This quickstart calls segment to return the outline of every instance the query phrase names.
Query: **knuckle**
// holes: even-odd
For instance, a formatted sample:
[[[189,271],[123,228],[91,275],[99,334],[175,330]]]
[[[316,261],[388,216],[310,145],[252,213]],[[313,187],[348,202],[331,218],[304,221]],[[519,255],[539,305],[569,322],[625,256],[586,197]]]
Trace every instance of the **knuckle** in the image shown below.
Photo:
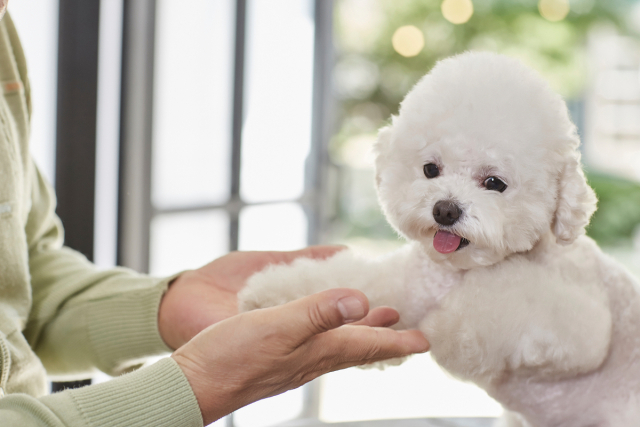
[[[310,322],[310,326],[315,333],[321,333],[330,330],[333,322],[332,321],[330,314],[327,313],[327,310],[323,310],[318,304],[314,304],[308,307],[308,317]]]
[[[384,349],[381,343],[382,339],[378,330],[373,329],[370,338],[366,340],[362,343],[361,348],[359,354],[360,360],[367,362],[373,360],[383,357]]]
[[[383,352],[380,344],[377,340],[374,342],[369,344],[365,350],[365,355],[364,359],[368,360],[372,360],[381,357]]]
[[[366,329],[353,328],[350,334],[334,346],[329,354],[325,350],[325,355],[333,360],[331,361],[338,364],[347,363],[360,364],[369,362],[371,360],[383,357],[384,349],[378,331]]]
[[[313,370],[319,375],[329,372],[335,369],[335,367],[343,363],[348,359],[349,349],[348,344],[333,340],[314,339],[315,343],[310,349],[309,355],[310,365],[313,366]]]

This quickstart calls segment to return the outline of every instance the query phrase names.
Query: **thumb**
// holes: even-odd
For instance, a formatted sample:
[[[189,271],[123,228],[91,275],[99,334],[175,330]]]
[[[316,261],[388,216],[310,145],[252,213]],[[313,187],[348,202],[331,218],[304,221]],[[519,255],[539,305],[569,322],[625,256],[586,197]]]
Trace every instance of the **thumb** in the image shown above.
[[[278,317],[277,323],[288,331],[288,335],[295,348],[313,336],[341,326],[345,324],[355,322],[364,318],[369,310],[369,303],[367,297],[360,291],[353,289],[340,288],[332,289],[308,296],[281,306],[282,311]]]

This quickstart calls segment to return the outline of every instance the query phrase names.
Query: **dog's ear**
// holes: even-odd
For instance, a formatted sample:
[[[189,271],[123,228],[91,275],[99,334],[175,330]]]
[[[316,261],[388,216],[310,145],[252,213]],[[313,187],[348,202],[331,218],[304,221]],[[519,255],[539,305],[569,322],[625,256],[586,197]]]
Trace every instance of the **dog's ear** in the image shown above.
[[[591,216],[596,209],[597,199],[595,193],[587,183],[586,179],[581,167],[579,156],[572,157],[564,165],[559,175],[558,186],[558,195],[554,221],[553,226],[553,231],[559,244],[567,245],[572,243],[580,236],[585,233],[585,228],[589,222]]]
[[[379,130],[377,140],[374,146],[375,160],[375,178],[376,186],[379,187],[381,180],[380,176],[383,159],[386,158],[388,153],[391,149],[392,129],[390,125]]]

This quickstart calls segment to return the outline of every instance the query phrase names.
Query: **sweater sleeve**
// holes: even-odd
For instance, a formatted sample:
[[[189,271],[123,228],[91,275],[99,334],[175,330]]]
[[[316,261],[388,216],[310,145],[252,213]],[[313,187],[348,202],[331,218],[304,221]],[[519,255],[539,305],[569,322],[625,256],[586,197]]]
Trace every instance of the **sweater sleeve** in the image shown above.
[[[10,105],[0,102],[0,135],[6,137],[2,142],[3,154],[11,168],[3,167],[2,188],[11,190],[12,197],[1,199],[14,201],[11,231],[15,230],[17,245],[10,250],[15,254],[13,265],[21,273],[15,281],[21,280],[14,314],[11,304],[6,314],[14,321],[8,328],[9,338],[0,331],[1,380],[8,371],[17,384],[41,378],[41,367],[29,364],[34,359],[21,335],[18,341],[24,348],[10,347],[16,342],[6,339],[23,334],[51,375],[85,375],[96,367],[113,375],[130,370],[145,357],[169,352],[158,333],[157,318],[160,300],[172,278],[155,279],[124,269],[100,271],[81,255],[63,246],[63,228],[55,213],[55,199],[52,188],[42,177],[28,154],[29,87],[24,59],[16,31],[8,14],[0,22],[0,75],[2,82],[22,82],[25,93],[4,94]],[[13,392],[3,398],[4,389],[0,386],[0,427],[88,427],[117,426],[202,427],[202,418],[198,404],[185,376],[173,359],[168,358],[148,367],[118,377],[106,383],[36,398],[43,391],[36,385],[31,395]],[[3,234],[3,241],[7,246],[7,236]],[[6,275],[6,265],[2,265],[2,272]],[[2,294],[0,300],[6,300],[8,295]]]
[[[106,383],[90,386],[75,390],[69,390],[37,399],[23,394],[10,395],[0,400],[0,418],[3,427],[99,427],[116,426],[139,427],[153,426],[160,427],[202,427],[203,421],[196,399],[184,375],[173,359],[166,358],[149,367],[121,376]]]
[[[50,374],[55,375],[78,375],[90,372],[95,367],[111,375],[117,375],[140,363],[142,358],[165,353],[171,351],[163,342],[158,331],[157,318],[160,301],[171,279],[155,279],[121,268],[101,271],[80,254],[63,246],[63,230],[60,220],[55,214],[55,197],[52,189],[39,172],[35,164],[31,162],[31,195],[32,205],[26,227],[29,252],[29,267],[33,292],[33,305],[24,334]]]

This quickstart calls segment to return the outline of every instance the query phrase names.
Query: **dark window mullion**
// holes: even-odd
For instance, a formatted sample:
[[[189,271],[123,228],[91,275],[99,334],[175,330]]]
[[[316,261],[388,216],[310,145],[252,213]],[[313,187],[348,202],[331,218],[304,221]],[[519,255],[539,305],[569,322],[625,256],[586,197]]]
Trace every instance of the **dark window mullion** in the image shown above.
[[[242,139],[242,129],[244,122],[244,93],[246,26],[246,0],[236,0],[235,54],[234,59],[233,115],[232,120],[231,181],[230,197],[231,205],[241,204],[240,191],[240,186]],[[232,251],[238,250],[239,228],[239,219],[240,209],[233,209],[228,211],[230,216],[229,243],[229,250]]]
[[[303,198],[309,200],[309,204],[303,205],[308,219],[308,244],[317,244],[322,242],[321,234],[326,216],[326,176],[328,164],[328,144],[333,128],[331,113],[333,100],[331,86],[331,79],[334,59],[333,36],[333,16],[334,0],[315,0],[314,9],[314,49],[311,144],[310,153],[306,164],[305,191]],[[318,419],[320,410],[320,380],[316,379],[303,387],[303,407],[299,418],[312,419]]]
[[[308,240],[310,244],[317,244],[322,242],[321,234],[326,216],[327,197],[326,176],[329,162],[328,153],[328,143],[333,131],[332,109],[334,100],[331,81],[333,73],[334,56],[333,37],[333,18],[334,0],[315,0],[314,9],[314,48],[311,147],[306,167],[305,188],[305,197],[311,200],[310,206],[306,209],[309,225]]]
[[[154,64],[156,4],[155,0],[124,0],[122,64],[121,129],[119,196],[118,217],[118,264],[129,267],[140,272],[148,272],[149,264],[150,224],[153,213],[151,201],[151,170]]]
[[[93,256],[96,150],[96,137],[98,70],[98,48],[100,0],[60,0],[57,100],[56,163],[56,191],[58,199],[57,212],[65,227],[65,244],[82,253],[92,261]]]
[[[65,245],[79,251],[92,261],[94,254],[94,237],[97,99],[98,83],[98,57],[100,0],[60,0],[59,5],[58,74],[57,89],[56,172],[55,186],[58,202],[56,211],[65,226]],[[91,384],[91,379],[78,381],[66,382],[53,382],[51,390],[53,393],[67,389],[80,387]]]
[[[234,74],[232,110],[231,161],[230,200],[228,204],[233,208],[227,210],[229,217],[229,251],[238,251],[239,235],[239,217],[241,208],[240,187],[242,143],[242,129],[244,122],[244,91],[246,28],[246,0],[236,0],[235,46],[234,57]],[[234,427],[234,414],[230,413],[226,418],[225,423],[227,427]]]

